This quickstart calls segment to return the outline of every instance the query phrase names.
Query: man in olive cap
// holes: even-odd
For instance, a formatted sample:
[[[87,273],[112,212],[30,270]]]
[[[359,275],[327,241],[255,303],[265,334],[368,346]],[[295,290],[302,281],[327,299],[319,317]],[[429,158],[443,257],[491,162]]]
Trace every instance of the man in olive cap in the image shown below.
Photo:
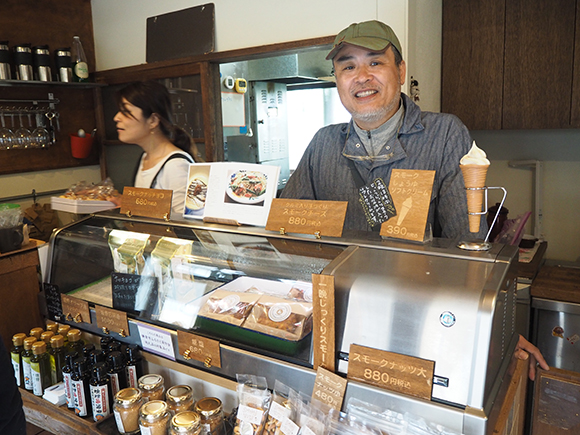
[[[381,178],[388,187],[392,169],[436,170],[428,217],[427,226],[432,228],[434,237],[457,238],[486,237],[487,225],[482,216],[479,234],[469,233],[468,216],[464,184],[459,165],[460,158],[468,152],[472,141],[467,129],[455,115],[424,112],[400,90],[405,81],[406,68],[399,39],[389,26],[378,21],[367,21],[360,23],[352,24],[337,35],[332,49],[326,59],[332,59],[338,92],[342,103],[352,116],[350,123],[327,126],[319,130],[312,140],[282,194],[283,197],[304,199],[348,201],[344,230],[379,230],[380,224],[373,227],[360,201],[359,189]]]
[[[406,66],[402,59],[400,42],[390,27],[378,21],[369,21],[351,25],[338,34],[327,59],[332,59],[338,91],[342,103],[353,117],[348,124],[331,125],[320,129],[312,140],[283,192],[281,197],[320,200],[348,201],[345,229],[371,230],[359,198],[359,189],[381,177],[388,187],[392,168],[436,170],[427,225],[432,225],[435,236],[450,238],[486,236],[487,226],[482,218],[479,234],[469,233],[467,206],[463,179],[459,167],[460,158],[467,153],[471,144],[469,132],[455,115],[424,112],[400,91],[405,80]],[[529,376],[533,381],[537,363],[544,369],[550,369],[538,348],[521,336],[514,352],[519,359],[530,359]]]

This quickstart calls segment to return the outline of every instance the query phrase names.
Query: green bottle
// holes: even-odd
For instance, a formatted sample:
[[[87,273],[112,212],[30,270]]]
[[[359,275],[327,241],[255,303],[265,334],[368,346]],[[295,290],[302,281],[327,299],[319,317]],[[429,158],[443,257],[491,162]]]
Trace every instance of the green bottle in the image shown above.
[[[33,384],[33,393],[37,396],[43,396],[44,390],[52,385],[51,381],[50,360],[48,353],[46,351],[46,343],[42,341],[38,341],[32,345],[32,350],[33,354],[30,360],[30,367]]]
[[[48,352],[49,353],[51,372],[51,377],[52,385],[62,381],[63,377],[62,370],[65,364],[65,357],[66,351],[64,345],[64,337],[60,335],[55,335],[51,337],[50,342],[51,347]]]
[[[73,43],[71,51],[71,55],[73,74],[73,82],[88,82],[89,75],[89,71],[87,62],[87,58],[84,51],[82,44],[78,36],[73,36]]]
[[[16,333],[12,338],[13,346],[11,350],[11,357],[12,363],[17,384],[20,388],[24,386],[24,380],[22,362],[21,355],[24,349],[23,344],[26,334],[22,333]]]
[[[26,337],[23,342],[24,349],[21,355],[22,359],[23,377],[24,382],[24,386],[26,390],[33,390],[32,377],[30,367],[30,361],[33,354],[32,351],[32,345],[37,341],[35,336],[30,337]]]

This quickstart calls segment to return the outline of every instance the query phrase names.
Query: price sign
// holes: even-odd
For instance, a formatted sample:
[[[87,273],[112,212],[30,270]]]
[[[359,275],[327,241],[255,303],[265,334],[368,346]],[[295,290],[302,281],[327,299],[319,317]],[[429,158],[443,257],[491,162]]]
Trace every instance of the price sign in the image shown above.
[[[90,312],[88,302],[74,297],[69,296],[65,294],[61,294],[61,300],[62,308],[65,319],[69,321],[73,321],[77,323],[85,322],[91,324]]]
[[[312,397],[326,404],[339,411],[341,410],[343,400],[347,384],[347,380],[321,367],[318,367]]]
[[[335,305],[334,282],[334,276],[312,274],[313,294],[313,368],[323,367],[332,372],[335,370]]]
[[[419,170],[410,170],[394,169],[391,174],[389,188],[396,210],[396,215],[381,225],[380,235],[382,236],[417,241],[423,241],[425,237],[425,230],[431,199],[431,195],[435,171]]]
[[[179,353],[186,359],[193,359],[202,362],[208,367],[214,366],[215,367],[221,368],[220,344],[218,341],[197,335],[177,330]]]
[[[343,229],[347,206],[347,202],[339,201],[322,201],[287,199],[273,199],[265,229],[272,231],[283,231],[289,233],[312,234],[316,234],[333,237],[341,237]]]
[[[125,336],[129,336],[129,328],[127,318],[127,314],[124,312],[96,305],[95,307],[97,326],[100,328],[106,328],[111,331],[119,333]]]
[[[348,371],[347,378],[390,390],[429,400],[431,399],[434,368],[434,361],[427,360],[352,344],[349,351]]]
[[[129,187],[124,187],[121,203],[121,213],[139,216],[143,216],[164,219],[169,219],[171,210],[171,205],[173,190],[152,189]]]
[[[46,302],[47,310],[48,317],[54,320],[59,321],[64,320],[60,292],[58,286],[51,284],[47,283],[43,283],[43,288]]]

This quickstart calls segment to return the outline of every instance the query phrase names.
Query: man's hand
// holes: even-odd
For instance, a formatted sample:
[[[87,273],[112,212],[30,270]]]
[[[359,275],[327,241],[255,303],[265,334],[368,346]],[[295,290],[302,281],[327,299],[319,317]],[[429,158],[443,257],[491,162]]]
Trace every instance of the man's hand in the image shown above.
[[[522,336],[520,334],[518,342],[516,346],[515,353],[516,358],[523,360],[529,360],[529,376],[530,380],[534,381],[536,373],[536,362],[545,370],[549,370],[549,366],[542,355],[539,349],[528,341]]]

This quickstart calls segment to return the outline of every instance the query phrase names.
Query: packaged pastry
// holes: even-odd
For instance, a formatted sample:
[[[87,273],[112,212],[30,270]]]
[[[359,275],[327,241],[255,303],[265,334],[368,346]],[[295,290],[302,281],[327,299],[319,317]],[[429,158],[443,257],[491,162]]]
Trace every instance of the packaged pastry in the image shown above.
[[[271,394],[267,387],[267,382],[265,378],[253,375],[245,375],[237,374],[237,379],[238,383],[237,387],[238,403],[238,409],[234,429],[234,434],[253,435],[262,435],[271,401]]]
[[[149,235],[118,230],[112,230],[108,240],[113,259],[115,272],[133,274],[141,274],[145,265],[145,262],[143,254],[148,242]]]
[[[249,329],[287,340],[297,341],[301,339],[311,331],[312,327],[312,304],[308,302],[302,302],[265,295],[262,295],[252,309],[243,327]]]
[[[208,295],[209,296],[206,302],[199,311],[199,315],[205,317],[239,326],[243,324],[253,307],[260,298],[259,294],[254,293],[236,292],[217,289]]]

